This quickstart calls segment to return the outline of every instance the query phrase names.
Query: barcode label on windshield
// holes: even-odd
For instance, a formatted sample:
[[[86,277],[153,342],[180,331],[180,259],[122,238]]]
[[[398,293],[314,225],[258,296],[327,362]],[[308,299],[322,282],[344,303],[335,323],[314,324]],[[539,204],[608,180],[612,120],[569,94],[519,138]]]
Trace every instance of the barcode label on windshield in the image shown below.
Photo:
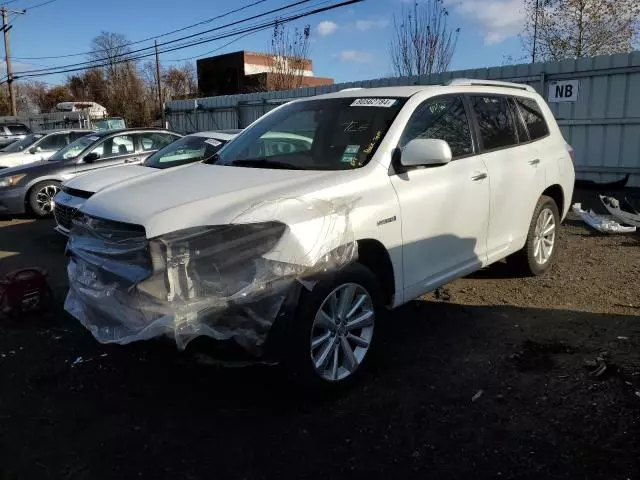
[[[378,107],[382,107],[387,108],[392,106],[396,103],[396,99],[376,98],[360,98],[353,101],[352,106],[361,106]]]
[[[216,147],[221,145],[221,142],[215,139],[211,138],[206,140],[205,139],[205,143],[209,144]]]

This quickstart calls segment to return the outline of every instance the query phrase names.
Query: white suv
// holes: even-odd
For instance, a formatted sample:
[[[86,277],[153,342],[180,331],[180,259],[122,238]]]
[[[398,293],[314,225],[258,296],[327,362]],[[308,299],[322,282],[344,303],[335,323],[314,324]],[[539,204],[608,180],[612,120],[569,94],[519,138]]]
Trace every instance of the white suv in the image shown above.
[[[125,343],[167,334],[182,348],[197,335],[230,341],[257,355],[276,356],[301,378],[320,384],[339,384],[352,378],[370,355],[384,308],[395,308],[446,283],[506,257],[523,272],[536,275],[549,270],[557,253],[557,228],[567,212],[575,183],[572,154],[544,100],[527,85],[456,79],[445,86],[415,86],[349,90],[290,102],[264,115],[208,161],[138,177],[99,191],[86,201],[74,223],[68,246],[70,289],[65,307],[102,342]]]

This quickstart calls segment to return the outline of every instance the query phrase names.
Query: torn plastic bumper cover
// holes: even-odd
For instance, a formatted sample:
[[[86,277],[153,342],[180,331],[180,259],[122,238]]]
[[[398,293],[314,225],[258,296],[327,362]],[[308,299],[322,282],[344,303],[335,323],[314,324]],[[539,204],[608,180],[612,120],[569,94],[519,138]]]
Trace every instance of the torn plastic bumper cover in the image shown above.
[[[574,213],[580,217],[583,221],[593,228],[603,233],[632,233],[636,231],[636,227],[630,227],[622,225],[615,221],[614,217],[597,214],[591,210],[588,212],[582,209],[582,205],[579,203],[575,203],[572,208]]]
[[[254,205],[226,225],[189,228],[148,240],[143,227],[84,216],[74,219],[67,248],[70,259],[68,270],[70,288],[64,308],[80,321],[100,342],[124,344],[164,335],[174,338],[179,349],[183,349],[194,337],[207,336],[219,340],[233,340],[253,354],[260,354],[268,334],[290,291],[300,283],[310,288],[314,276],[343,267],[357,259],[357,245],[349,217],[354,200],[337,201],[286,199]]]

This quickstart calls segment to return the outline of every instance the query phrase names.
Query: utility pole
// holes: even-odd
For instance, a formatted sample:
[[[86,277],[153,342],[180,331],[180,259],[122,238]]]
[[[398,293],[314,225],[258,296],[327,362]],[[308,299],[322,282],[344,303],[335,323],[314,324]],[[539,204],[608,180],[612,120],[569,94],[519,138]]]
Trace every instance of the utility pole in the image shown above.
[[[533,41],[532,56],[532,63],[535,63],[537,38],[538,20],[539,0],[536,0],[535,4],[534,25]]]
[[[2,29],[4,33],[5,53],[7,81],[11,107],[11,116],[17,116],[16,105],[16,101],[13,88],[13,80],[14,82],[11,60],[11,56],[9,36],[9,30],[13,27],[8,22],[8,13],[24,14],[26,10],[10,10],[3,6],[1,7],[2,21]]]
[[[160,67],[159,56],[158,50],[157,41],[154,41],[155,48],[156,70],[156,78],[157,82],[158,96],[159,106],[161,114],[162,126],[164,128],[166,127],[165,120],[165,114],[163,106],[162,90],[161,85]]]

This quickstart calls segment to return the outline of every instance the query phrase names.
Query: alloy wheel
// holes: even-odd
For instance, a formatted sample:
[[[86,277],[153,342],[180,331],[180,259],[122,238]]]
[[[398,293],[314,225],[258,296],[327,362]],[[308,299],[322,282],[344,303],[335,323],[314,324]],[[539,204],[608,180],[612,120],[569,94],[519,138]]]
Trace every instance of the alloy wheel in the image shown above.
[[[554,215],[551,209],[545,208],[540,213],[535,227],[534,236],[534,256],[535,260],[539,265],[543,265],[547,263],[551,257],[555,245],[556,233],[556,223]]]
[[[53,208],[53,199],[60,190],[58,186],[54,185],[46,185],[39,190],[36,194],[36,202],[40,211],[44,214],[52,212]]]
[[[325,299],[317,311],[311,331],[310,346],[310,354],[316,373],[324,379],[333,382],[343,380],[354,373],[362,362],[371,345],[374,328],[375,312],[372,299],[368,291],[360,285],[353,283],[347,283],[341,285],[332,291]]]

